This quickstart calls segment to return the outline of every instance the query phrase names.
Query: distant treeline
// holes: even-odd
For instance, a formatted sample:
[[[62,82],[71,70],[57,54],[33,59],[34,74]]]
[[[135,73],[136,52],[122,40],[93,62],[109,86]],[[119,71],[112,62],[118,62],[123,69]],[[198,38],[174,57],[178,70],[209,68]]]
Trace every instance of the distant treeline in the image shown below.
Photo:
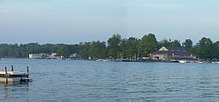
[[[190,52],[203,59],[219,59],[219,41],[215,42],[214,42],[209,38],[204,37],[200,39],[198,43],[194,45],[193,46],[193,42],[191,39],[187,39],[182,43],[178,40],[165,39],[160,41],[157,41],[156,36],[153,34],[147,34],[143,36],[143,37],[139,39],[134,37],[124,38],[122,38],[120,34],[115,34],[111,37],[106,41],[108,42],[102,41],[82,42],[78,44],[44,44],[42,45],[37,43],[21,44],[20,45],[16,44],[0,44],[0,57],[3,58],[24,58],[28,57],[28,54],[45,53],[56,53],[61,56],[68,57],[73,53],[77,53],[82,59],[86,59],[89,57],[96,59],[115,58],[113,59],[122,58],[133,58],[142,57],[146,56],[162,47],[162,46],[169,47],[184,47]]]

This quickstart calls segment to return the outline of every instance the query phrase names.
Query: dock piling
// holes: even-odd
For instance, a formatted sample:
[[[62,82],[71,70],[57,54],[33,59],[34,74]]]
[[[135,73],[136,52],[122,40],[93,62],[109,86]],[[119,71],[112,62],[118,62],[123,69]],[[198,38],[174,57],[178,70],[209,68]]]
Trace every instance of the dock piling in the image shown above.
[[[13,66],[12,64],[11,66],[11,71],[13,72],[14,71]]]
[[[5,67],[5,73],[6,83],[8,83],[8,78],[7,67]]]
[[[28,76],[27,76],[29,79],[29,66],[27,66],[27,72]]]

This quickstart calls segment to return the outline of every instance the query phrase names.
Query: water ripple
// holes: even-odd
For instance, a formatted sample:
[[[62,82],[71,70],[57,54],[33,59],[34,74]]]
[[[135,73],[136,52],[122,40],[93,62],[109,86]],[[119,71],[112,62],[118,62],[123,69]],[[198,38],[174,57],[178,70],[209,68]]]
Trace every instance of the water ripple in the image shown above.
[[[166,63],[128,63],[106,62],[84,61],[40,60],[16,59],[9,59],[0,61],[0,65],[9,66],[13,64],[19,68],[17,70],[24,69],[26,65],[30,66],[32,82],[27,84],[14,84],[10,85],[0,84],[0,101],[5,102],[11,102],[15,101],[24,102],[70,102],[74,101],[79,102],[85,102],[89,101],[100,102],[155,102],[200,102],[200,101],[204,102],[208,101],[213,102],[219,100],[219,70],[217,65],[205,64],[188,64]]]

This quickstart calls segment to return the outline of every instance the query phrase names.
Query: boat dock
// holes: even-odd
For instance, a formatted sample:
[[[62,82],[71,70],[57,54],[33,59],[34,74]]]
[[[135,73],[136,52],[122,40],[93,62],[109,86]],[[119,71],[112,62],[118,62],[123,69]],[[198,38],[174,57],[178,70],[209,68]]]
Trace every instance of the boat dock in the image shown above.
[[[8,70],[6,66],[4,69],[5,70],[0,70],[0,83],[4,83],[8,84],[6,83],[21,82],[29,82],[33,80],[30,78],[29,77],[29,68],[27,65],[26,72],[14,71],[13,64],[11,67],[11,70]]]

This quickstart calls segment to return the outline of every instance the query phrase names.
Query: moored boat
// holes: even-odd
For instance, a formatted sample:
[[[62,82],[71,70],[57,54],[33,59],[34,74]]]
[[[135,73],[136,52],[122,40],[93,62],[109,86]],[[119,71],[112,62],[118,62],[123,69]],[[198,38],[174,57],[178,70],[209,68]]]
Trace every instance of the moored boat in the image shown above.
[[[187,63],[187,61],[185,60],[179,60],[179,63]]]

